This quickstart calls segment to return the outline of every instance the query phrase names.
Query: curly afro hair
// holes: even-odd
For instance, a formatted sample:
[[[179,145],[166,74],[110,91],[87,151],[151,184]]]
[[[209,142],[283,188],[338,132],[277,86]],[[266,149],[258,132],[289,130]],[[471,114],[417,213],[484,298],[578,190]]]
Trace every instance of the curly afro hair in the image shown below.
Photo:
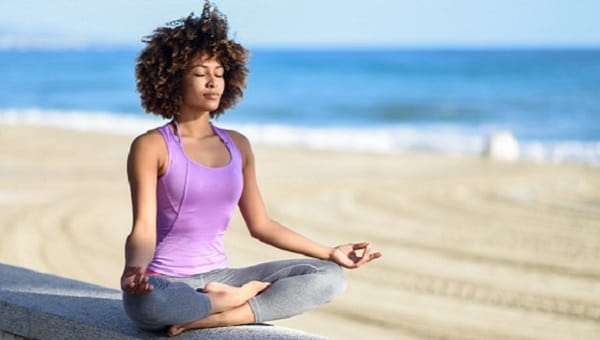
[[[217,117],[227,109],[233,107],[243,95],[243,90],[246,86],[246,79],[249,71],[246,65],[249,55],[249,51],[235,41],[228,39],[228,25],[226,17],[206,0],[201,17],[195,17],[193,12],[187,17],[167,23],[165,27],[160,27],[154,30],[152,35],[144,37],[143,42],[147,44],[138,57],[135,70],[137,90],[140,94],[142,106],[146,112],[156,114],[168,119],[172,118],[179,112],[179,108],[182,98],[182,84],[185,71],[192,61],[202,55],[217,58],[224,68],[225,87],[218,108],[209,114],[211,118]]]

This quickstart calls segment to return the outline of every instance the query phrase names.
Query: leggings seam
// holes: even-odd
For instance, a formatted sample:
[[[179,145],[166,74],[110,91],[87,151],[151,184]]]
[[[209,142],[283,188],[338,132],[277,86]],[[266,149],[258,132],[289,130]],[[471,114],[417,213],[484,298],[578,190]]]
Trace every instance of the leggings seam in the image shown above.
[[[263,321],[262,318],[259,304],[256,298],[257,297],[252,297],[248,302],[249,305],[254,315],[254,322],[256,323],[260,323]]]

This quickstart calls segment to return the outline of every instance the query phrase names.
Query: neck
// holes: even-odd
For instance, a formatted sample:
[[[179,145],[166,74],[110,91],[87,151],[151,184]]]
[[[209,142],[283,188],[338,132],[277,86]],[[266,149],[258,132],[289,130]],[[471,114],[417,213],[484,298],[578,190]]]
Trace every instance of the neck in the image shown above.
[[[209,112],[204,112],[197,114],[187,114],[181,113],[174,118],[177,122],[180,130],[181,136],[187,136],[195,138],[202,138],[214,135],[214,131],[210,125],[210,116]]]

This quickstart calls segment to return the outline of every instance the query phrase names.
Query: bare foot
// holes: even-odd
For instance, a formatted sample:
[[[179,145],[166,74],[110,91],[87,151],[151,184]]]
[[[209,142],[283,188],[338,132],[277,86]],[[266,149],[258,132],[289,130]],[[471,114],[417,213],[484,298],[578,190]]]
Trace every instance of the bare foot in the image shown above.
[[[204,290],[208,296],[211,302],[211,314],[223,312],[243,304],[256,295],[268,287],[271,283],[258,281],[251,281],[240,287],[234,287],[224,284],[215,282],[211,282],[205,285]]]
[[[184,331],[186,330],[185,325],[186,324],[182,324],[178,325],[173,325],[170,327],[169,328],[167,332],[168,336],[172,337],[180,334]]]
[[[185,331],[195,329],[203,328],[222,327],[254,323],[255,321],[254,315],[247,302],[242,305],[221,313],[216,313],[202,319],[182,324],[174,325],[169,328],[168,333],[169,336],[175,336],[180,334]]]
[[[188,323],[172,325],[167,332],[169,336],[175,336],[181,334],[184,330],[213,327],[249,323],[253,322],[254,317],[251,310],[248,305],[247,301],[268,287],[271,283],[258,281],[251,281],[240,287],[235,287],[216,282],[211,282],[205,285],[203,290],[208,296],[211,302],[211,314],[205,318]]]

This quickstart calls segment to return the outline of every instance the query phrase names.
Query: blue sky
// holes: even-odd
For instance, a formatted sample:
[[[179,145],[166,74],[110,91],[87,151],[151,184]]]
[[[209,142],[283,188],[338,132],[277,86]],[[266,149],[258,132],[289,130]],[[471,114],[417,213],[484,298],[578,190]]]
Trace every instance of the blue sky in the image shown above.
[[[231,31],[239,41],[251,47],[462,47],[503,46],[585,46],[600,47],[600,0],[382,0],[215,0],[216,6],[229,17]],[[139,46],[140,38],[166,22],[201,10],[203,0],[112,0],[90,1],[55,0],[1,0],[0,5],[0,48],[29,47],[66,47],[96,45],[112,46],[116,45]]]

